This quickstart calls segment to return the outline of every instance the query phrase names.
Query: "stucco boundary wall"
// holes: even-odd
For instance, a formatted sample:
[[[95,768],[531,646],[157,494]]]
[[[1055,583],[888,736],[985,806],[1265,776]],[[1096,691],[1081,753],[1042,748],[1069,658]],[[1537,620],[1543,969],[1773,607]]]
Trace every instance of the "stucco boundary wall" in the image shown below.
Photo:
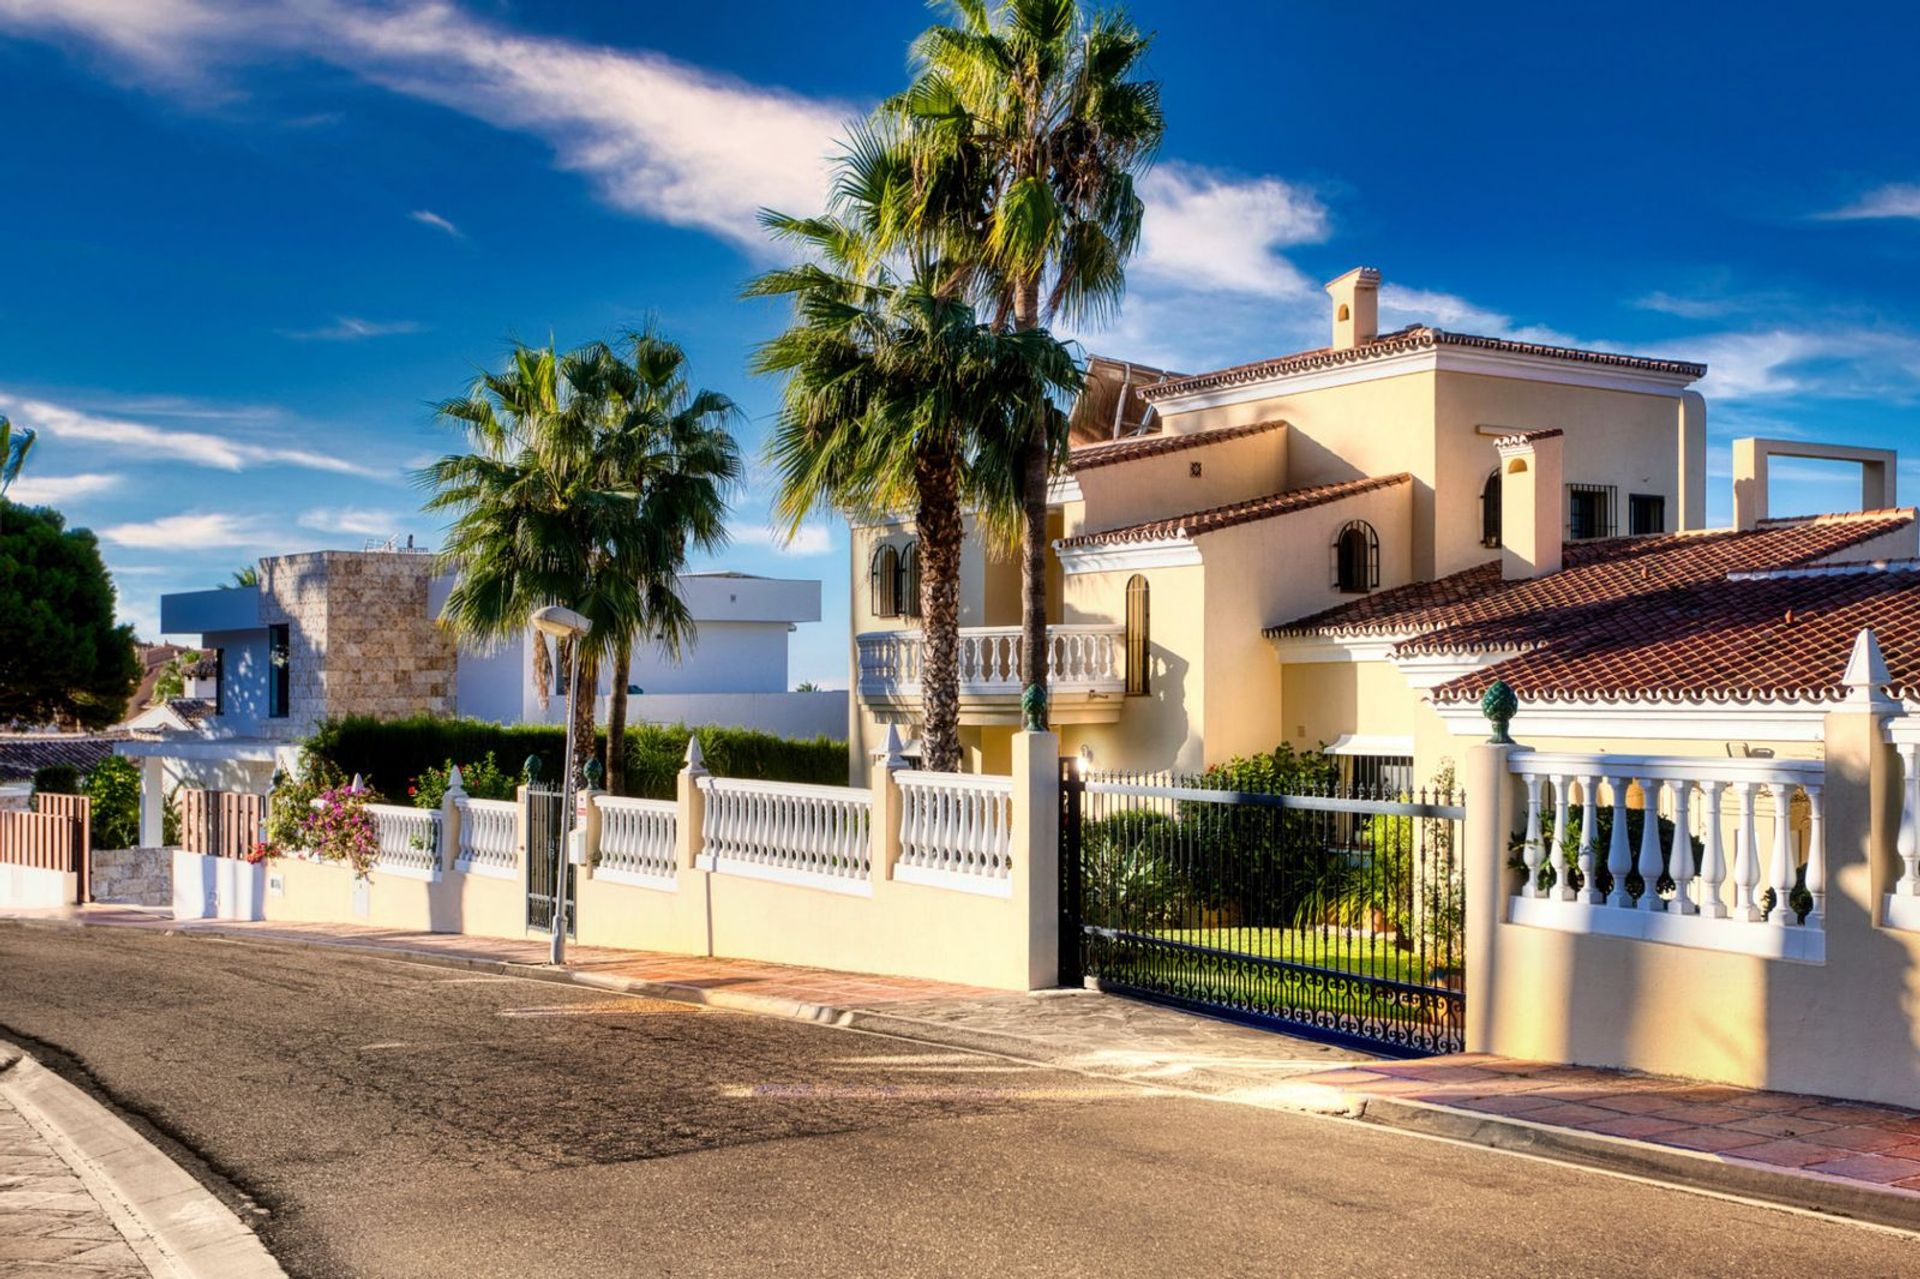
[[[957,864],[992,842],[978,822],[919,828],[911,865],[902,862],[903,790],[894,768],[876,767],[871,788],[849,789],[742,783],[793,819],[794,849],[769,848],[764,865],[716,857],[705,837],[712,781],[697,759],[681,772],[671,811],[671,847],[660,845],[640,872],[606,833],[619,800],[606,807],[590,794],[581,805],[577,879],[577,944],[704,956],[723,956],[1023,991],[1056,985],[1058,954],[1058,744],[1051,733],[1015,734],[1010,793],[996,841],[998,874],[928,869],[946,855]],[[251,917],[283,922],[344,922],[392,928],[515,938],[546,935],[526,928],[525,806],[514,804],[512,857],[495,855],[479,870],[462,840],[463,795],[451,794],[439,813],[439,863],[430,873],[377,866],[362,880],[343,864],[283,856],[259,868],[258,914],[230,914],[221,893],[188,889],[175,904],[188,917]],[[838,882],[791,866],[817,831],[797,814],[830,789],[844,809],[865,807],[864,872]],[[1008,791],[1007,779],[980,778],[981,787]],[[182,883],[209,870],[176,868]]]
[[[1509,840],[1525,834],[1528,796],[1515,767],[1524,768],[1523,746],[1479,744],[1466,751],[1467,1050],[1517,1058],[1631,1069],[1752,1087],[1920,1107],[1920,931],[1893,926],[1887,918],[1902,865],[1896,848],[1903,791],[1899,757],[1888,739],[1886,706],[1839,709],[1825,718],[1823,795],[1825,887],[1823,955],[1816,959],[1775,957],[1514,922],[1526,874],[1509,869]],[[1670,913],[1650,916],[1665,928],[1675,924]]]

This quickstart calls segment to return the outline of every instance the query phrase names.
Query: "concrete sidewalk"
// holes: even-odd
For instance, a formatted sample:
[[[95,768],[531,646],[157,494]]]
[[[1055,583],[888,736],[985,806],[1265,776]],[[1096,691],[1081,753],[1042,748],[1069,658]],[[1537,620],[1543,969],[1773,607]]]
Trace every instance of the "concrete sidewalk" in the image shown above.
[[[1256,1105],[1330,1115],[1920,1230],[1920,1112],[1636,1074],[1466,1055],[1402,1062],[1089,990],[1016,994],[922,981],[734,960],[575,947],[564,971],[546,967],[547,942],[398,932],[348,925],[186,922],[127,908],[93,907],[15,922],[150,929],[191,937],[335,948],[818,1022]]]

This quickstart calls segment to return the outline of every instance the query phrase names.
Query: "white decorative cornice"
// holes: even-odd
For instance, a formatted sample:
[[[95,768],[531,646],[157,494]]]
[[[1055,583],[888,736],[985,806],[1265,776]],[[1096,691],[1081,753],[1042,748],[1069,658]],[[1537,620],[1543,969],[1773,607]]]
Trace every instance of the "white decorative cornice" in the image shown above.
[[[1064,574],[1071,575],[1102,572],[1133,571],[1148,569],[1196,566],[1203,562],[1197,544],[1186,537],[1179,536],[1160,540],[1069,546],[1060,541],[1052,543]]]

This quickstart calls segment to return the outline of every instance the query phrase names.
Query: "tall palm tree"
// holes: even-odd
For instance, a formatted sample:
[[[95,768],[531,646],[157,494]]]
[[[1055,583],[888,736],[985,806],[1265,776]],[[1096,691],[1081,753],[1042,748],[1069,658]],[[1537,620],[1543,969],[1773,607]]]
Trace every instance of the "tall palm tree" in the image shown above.
[[[1157,82],[1136,77],[1151,42],[1122,12],[1091,13],[1077,0],[948,0],[951,23],[930,27],[913,45],[918,71],[910,87],[883,106],[883,113],[900,123],[912,173],[912,196],[892,202],[887,236],[931,242],[955,267],[951,280],[1018,331],[1053,322],[1098,319],[1116,309],[1124,293],[1124,265],[1138,245],[1142,212],[1134,181],[1147,168],[1164,132]],[[1047,684],[1045,573],[1047,482],[1066,449],[1064,426],[1053,438],[1036,434],[1024,442],[1017,490],[1022,522],[1023,661],[1026,681],[1043,705]]]
[[[823,506],[866,516],[911,509],[920,541],[922,628],[922,741],[924,765],[937,772],[959,769],[958,660],[959,568],[964,535],[963,511],[1008,490],[1014,457],[998,445],[1051,427],[1051,418],[1063,417],[1058,400],[1080,376],[1071,354],[1045,331],[1008,333],[981,322],[968,302],[931,283],[943,275],[938,263],[918,261],[905,279],[897,277],[859,225],[834,215],[801,220],[770,213],[762,218],[776,235],[803,246],[810,261],[761,276],[747,287],[749,295],[789,298],[795,321],[756,352],[755,371],[784,377],[782,403],[767,452],[780,480],[775,512],[792,527]]]
[[[632,627],[614,635],[612,658],[614,675],[609,703],[607,776],[609,788],[619,793],[624,784],[628,681],[636,633],[648,639],[675,660],[694,639],[694,623],[677,586],[693,550],[715,553],[726,546],[728,501],[742,478],[741,454],[729,427],[741,414],[725,394],[691,386],[685,350],[650,327],[624,334],[621,354],[608,344],[594,344],[577,353],[571,378],[579,401],[600,415],[604,433],[597,442],[606,484],[637,498],[637,523],[609,549],[614,571],[629,575],[639,586],[640,613]]]
[[[479,376],[466,396],[442,403],[439,416],[465,433],[471,451],[442,457],[416,477],[431,493],[424,509],[453,513],[441,560],[457,574],[441,616],[461,637],[487,645],[521,636],[532,609],[558,603],[583,614],[594,624],[588,637],[555,653],[560,669],[583,694],[572,707],[582,769],[594,753],[595,691],[601,667],[628,658],[636,633],[678,646],[690,635],[691,623],[677,583],[690,544],[713,547],[724,540],[725,494],[739,474],[738,449],[721,424],[733,411],[725,397],[686,391],[679,350],[653,334],[632,337],[633,363],[627,365],[603,342],[562,357],[552,348],[516,347],[505,371]],[[535,642],[533,671],[543,699],[552,679],[544,643]],[[624,666],[615,686],[624,695]]]

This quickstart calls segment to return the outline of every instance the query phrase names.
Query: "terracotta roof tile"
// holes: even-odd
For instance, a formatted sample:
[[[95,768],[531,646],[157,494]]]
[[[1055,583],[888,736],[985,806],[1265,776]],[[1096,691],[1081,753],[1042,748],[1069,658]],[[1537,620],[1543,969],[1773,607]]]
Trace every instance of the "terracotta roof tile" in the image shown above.
[[[1260,381],[1287,374],[1346,365],[1443,345],[1513,353],[1698,379],[1706,374],[1705,364],[1585,350],[1451,332],[1429,326],[1416,325],[1346,349],[1321,348],[1158,383],[1141,389],[1138,394],[1149,403],[1181,394]]]
[[[1066,539],[1060,544],[1065,547],[1156,541],[1181,536],[1191,537],[1243,523],[1289,514],[1378,489],[1411,482],[1409,473],[1396,474],[1278,492],[1245,501]]]
[[[1394,655],[1509,652],[1519,654],[1435,689],[1436,701],[1474,698],[1497,676],[1527,699],[1654,697],[1836,697],[1849,648],[1861,626],[1874,625],[1895,668],[1896,683],[1920,681],[1920,572],[1838,568],[1784,573],[1911,524],[1913,511],[1891,511],[1769,523],[1749,532],[1722,531],[1619,539],[1569,545],[1563,570],[1531,581],[1504,581],[1498,560],[1433,582],[1412,584],[1267,630],[1270,636],[1400,636]]]
[[[28,779],[41,768],[61,764],[72,766],[84,775],[113,753],[114,738],[100,736],[51,735],[9,735],[0,738],[0,783]]]
[[[1288,424],[1280,419],[1248,425],[1182,434],[1155,434],[1075,447],[1070,455],[1069,466],[1076,473],[1133,460],[1219,444],[1285,428]]]

